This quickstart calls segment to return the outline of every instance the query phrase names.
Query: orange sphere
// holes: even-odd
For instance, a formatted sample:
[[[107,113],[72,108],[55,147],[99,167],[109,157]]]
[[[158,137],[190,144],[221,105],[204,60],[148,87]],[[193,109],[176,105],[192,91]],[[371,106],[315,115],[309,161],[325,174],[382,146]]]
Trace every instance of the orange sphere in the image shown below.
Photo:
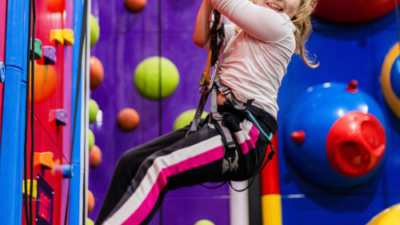
[[[147,0],[125,0],[125,2],[124,4],[126,9],[131,12],[136,13],[141,12],[145,7],[147,3]]]
[[[93,146],[90,151],[89,156],[89,161],[91,169],[96,169],[101,164],[102,158],[102,153],[100,149],[97,145],[93,145]]]
[[[57,80],[57,75],[55,70],[53,66],[49,65],[40,65],[35,62],[34,87],[34,102],[37,103],[43,102],[45,100],[51,97],[51,96],[54,92],[56,88]],[[29,101],[31,101],[31,92],[29,89]],[[32,80],[32,75],[30,72],[30,80]]]
[[[89,215],[92,211],[95,205],[95,200],[93,194],[90,190],[88,190],[87,203],[87,207],[88,213]]]
[[[121,110],[118,115],[117,122],[120,128],[124,131],[131,131],[135,129],[138,125],[140,121],[140,118],[138,113],[133,109],[129,108],[124,108],[126,109]]]
[[[90,89],[93,90],[99,87],[103,80],[104,76],[104,70],[103,66],[101,62],[97,57],[91,56],[90,59]]]

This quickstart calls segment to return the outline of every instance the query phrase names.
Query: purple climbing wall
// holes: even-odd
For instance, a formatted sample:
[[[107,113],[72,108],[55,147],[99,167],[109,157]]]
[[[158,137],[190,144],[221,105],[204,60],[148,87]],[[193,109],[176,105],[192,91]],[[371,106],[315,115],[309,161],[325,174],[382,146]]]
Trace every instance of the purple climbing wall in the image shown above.
[[[148,0],[146,8],[141,13],[133,14],[126,11],[122,0],[115,1],[97,0],[92,0],[92,14],[98,19],[100,27],[100,37],[90,54],[100,59],[103,64],[105,73],[103,82],[98,89],[91,92],[91,98],[97,102],[103,115],[103,120],[90,125],[95,137],[96,143],[102,151],[103,161],[99,168],[89,171],[89,189],[93,192],[96,201],[94,211],[88,216],[94,220],[98,214],[113,174],[118,158],[127,150],[158,137],[160,124],[164,135],[171,131],[175,118],[181,113],[187,110],[196,108],[200,96],[198,92],[198,82],[206,62],[207,52],[193,45],[192,37],[197,11],[201,4],[202,0],[171,0],[161,1],[161,7],[157,0]],[[200,186],[185,188],[168,193],[164,201],[162,217],[164,224],[193,224],[200,219],[207,219],[217,224],[229,224],[229,196],[228,185],[216,190],[210,190]],[[174,94],[163,101],[160,108],[158,101],[149,101],[140,96],[133,83],[133,77],[136,66],[143,60],[148,57],[160,55],[167,58],[177,66],[180,74],[180,82]],[[135,131],[127,133],[120,131],[116,122],[116,118],[119,111],[127,107],[135,109],[140,115],[140,124]],[[155,215],[151,224],[159,224],[160,215]],[[159,21],[161,15],[161,42],[159,42]],[[161,112],[161,121],[159,117]]]

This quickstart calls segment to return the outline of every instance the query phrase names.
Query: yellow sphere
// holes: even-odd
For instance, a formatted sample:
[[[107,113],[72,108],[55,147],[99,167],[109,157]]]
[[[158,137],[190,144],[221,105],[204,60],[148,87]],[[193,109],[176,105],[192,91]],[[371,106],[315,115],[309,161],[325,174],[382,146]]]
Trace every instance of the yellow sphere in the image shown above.
[[[166,58],[162,57],[149,57],[142,61],[137,67],[135,71],[134,78],[134,83],[140,95],[145,98],[151,100],[155,100],[164,99],[168,97],[173,94],[177,87],[179,83],[179,72],[177,68],[173,62]]]
[[[87,220],[86,224],[89,225],[94,225],[94,222],[89,218],[87,218]]]
[[[372,220],[367,223],[367,225],[389,225],[400,224],[400,204],[396,204],[396,205],[384,210],[374,217],[373,216]]]
[[[176,130],[185,127],[185,126],[190,124],[190,123],[193,119],[196,112],[196,110],[192,109],[193,110],[188,110],[182,113],[175,119],[173,127],[173,130]],[[208,114],[207,112],[203,112],[201,118],[205,119]]]
[[[197,222],[196,221],[195,225],[216,225],[214,223],[208,220],[201,220]]]
[[[382,93],[386,102],[388,106],[396,116],[400,119],[400,100],[396,95],[393,90],[393,88],[391,82],[391,69],[396,59],[399,55],[399,43],[396,44],[396,45],[391,48],[389,52],[386,56],[382,67],[381,74],[381,85]]]

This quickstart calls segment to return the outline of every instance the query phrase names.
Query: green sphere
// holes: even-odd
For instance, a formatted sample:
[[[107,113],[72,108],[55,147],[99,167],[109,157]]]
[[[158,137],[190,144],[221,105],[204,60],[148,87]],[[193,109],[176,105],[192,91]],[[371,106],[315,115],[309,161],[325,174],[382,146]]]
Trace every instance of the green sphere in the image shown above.
[[[197,222],[196,221],[195,225],[216,225],[214,223],[208,220],[201,220]]]
[[[94,100],[90,99],[89,102],[89,122],[90,124],[96,121],[97,115],[99,108],[98,104]]]
[[[94,225],[94,223],[91,219],[87,218],[87,220],[86,224],[89,225]]]
[[[100,34],[100,28],[98,22],[94,16],[92,14],[90,17],[90,47],[93,47],[97,42],[99,38]]]
[[[93,133],[89,128],[88,133],[88,143],[89,151],[90,151],[95,143],[95,138]]]
[[[171,61],[166,58],[162,57],[150,57],[141,62],[137,67],[135,73],[134,78],[134,82],[137,89],[141,96],[147,99],[152,100],[158,100],[159,98],[164,99],[172,95],[179,83],[179,73],[177,68]],[[160,76],[161,78],[161,97],[159,91]],[[160,63],[161,65],[161,75],[160,72]]]
[[[176,118],[173,126],[173,130],[176,130],[184,127],[189,124],[193,119],[196,112],[196,110],[192,109],[193,110],[188,110],[182,113]],[[201,118],[205,119],[208,114],[207,112],[203,112]]]

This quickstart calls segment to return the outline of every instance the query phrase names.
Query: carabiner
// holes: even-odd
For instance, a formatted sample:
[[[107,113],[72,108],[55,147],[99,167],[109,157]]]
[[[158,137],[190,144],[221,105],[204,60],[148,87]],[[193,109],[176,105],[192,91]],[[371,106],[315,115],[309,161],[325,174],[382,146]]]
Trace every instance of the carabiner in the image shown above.
[[[214,9],[211,13],[209,19],[209,28],[211,31],[214,27],[216,23],[217,24],[217,28],[216,26],[215,30],[219,30],[222,26],[222,17],[220,13],[216,10]]]

